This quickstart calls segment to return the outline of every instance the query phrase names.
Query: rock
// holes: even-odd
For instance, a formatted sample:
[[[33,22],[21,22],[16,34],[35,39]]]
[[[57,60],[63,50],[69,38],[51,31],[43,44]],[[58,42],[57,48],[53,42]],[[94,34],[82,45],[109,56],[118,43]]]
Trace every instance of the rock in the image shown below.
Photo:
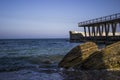
[[[84,63],[85,60],[88,59],[89,56],[93,53],[97,51],[98,51],[98,47],[95,43],[91,42],[86,42],[85,44],[79,45],[74,48],[69,52],[68,52],[67,56],[66,54],[65,56],[59,64],[59,67],[68,68],[72,67],[76,67],[78,64],[79,66],[83,63]]]
[[[116,70],[114,69],[120,70],[120,41],[118,42],[117,42],[113,44],[109,45],[101,50],[101,51],[96,52],[90,55],[88,59],[83,63],[82,67],[85,69],[109,69]]]
[[[59,64],[59,67],[67,68],[82,69],[94,69],[101,70],[99,69],[115,70],[120,70],[120,41],[118,42],[117,42],[113,44],[109,45],[104,48],[100,50],[99,51],[96,44],[92,42],[88,42],[84,44],[80,45],[79,45],[74,48],[69,52],[68,53]]]

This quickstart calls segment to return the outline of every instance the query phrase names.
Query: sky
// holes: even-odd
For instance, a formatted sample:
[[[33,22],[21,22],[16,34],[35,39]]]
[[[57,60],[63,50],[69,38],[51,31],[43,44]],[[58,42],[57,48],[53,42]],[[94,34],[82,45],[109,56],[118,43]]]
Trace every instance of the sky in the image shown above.
[[[69,32],[70,30],[75,31],[73,30],[79,31],[83,31],[83,28],[78,27],[78,22],[96,18],[103,16],[110,15],[116,13],[120,13],[120,0],[0,0],[0,39],[8,39],[27,38],[69,38]]]

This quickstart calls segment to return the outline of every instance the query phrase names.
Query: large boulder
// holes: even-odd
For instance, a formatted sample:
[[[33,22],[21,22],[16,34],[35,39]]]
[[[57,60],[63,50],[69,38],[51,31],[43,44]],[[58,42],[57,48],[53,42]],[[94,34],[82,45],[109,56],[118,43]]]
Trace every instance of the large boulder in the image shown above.
[[[82,65],[83,68],[86,69],[110,69],[114,70],[117,69],[118,70],[119,69],[120,71],[120,41],[118,42],[117,42],[113,44],[107,46],[100,51],[96,52],[92,54],[91,53],[91,57],[90,55],[89,57]]]
[[[98,51],[98,47],[95,43],[91,42],[87,42],[81,45],[79,45],[74,48],[69,52],[68,52],[67,56],[66,54],[65,56],[59,64],[59,67],[69,68],[72,67],[77,67],[78,64],[79,66],[84,63],[85,60],[88,59],[89,56],[95,52]]]
[[[118,42],[117,42],[113,44],[109,45],[104,48],[100,50],[98,50],[98,48],[96,44],[92,42],[88,42],[84,44],[80,45],[79,45],[74,48],[69,52],[68,53],[59,64],[59,67],[68,68],[72,68],[70,67],[79,69],[83,68],[81,69],[107,69],[116,70],[120,70],[120,41]]]

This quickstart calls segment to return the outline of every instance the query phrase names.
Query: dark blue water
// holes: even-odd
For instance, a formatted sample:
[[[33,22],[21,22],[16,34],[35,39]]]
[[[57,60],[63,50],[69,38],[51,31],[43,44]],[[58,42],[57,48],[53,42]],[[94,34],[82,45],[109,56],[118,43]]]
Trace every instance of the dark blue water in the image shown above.
[[[109,79],[107,80],[117,79],[115,80],[120,79],[119,76],[113,76],[113,72],[109,72],[105,70],[101,71],[76,71],[71,69],[69,70],[64,70],[57,67],[57,66],[60,61],[64,56],[70,50],[77,45],[82,44],[80,43],[71,43],[67,40],[69,39],[16,39],[13,40],[0,40],[0,80],[103,80],[107,78]],[[119,72],[115,72],[116,75]],[[101,76],[105,76],[103,77],[101,79]],[[111,76],[112,74],[112,78]]]

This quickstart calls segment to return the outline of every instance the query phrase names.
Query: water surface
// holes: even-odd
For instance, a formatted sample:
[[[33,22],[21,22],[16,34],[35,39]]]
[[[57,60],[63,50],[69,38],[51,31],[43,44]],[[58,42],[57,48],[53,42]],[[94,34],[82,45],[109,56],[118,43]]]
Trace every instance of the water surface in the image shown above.
[[[81,44],[83,43],[71,43],[67,40],[69,39],[18,39],[14,40],[10,39],[12,40],[0,40],[0,80],[119,80],[120,78],[119,71],[115,71],[99,70],[79,70],[75,70],[71,69],[67,70],[59,68],[57,66],[60,61],[67,53],[70,50],[77,45]],[[100,47],[103,47],[103,45],[100,45]]]

